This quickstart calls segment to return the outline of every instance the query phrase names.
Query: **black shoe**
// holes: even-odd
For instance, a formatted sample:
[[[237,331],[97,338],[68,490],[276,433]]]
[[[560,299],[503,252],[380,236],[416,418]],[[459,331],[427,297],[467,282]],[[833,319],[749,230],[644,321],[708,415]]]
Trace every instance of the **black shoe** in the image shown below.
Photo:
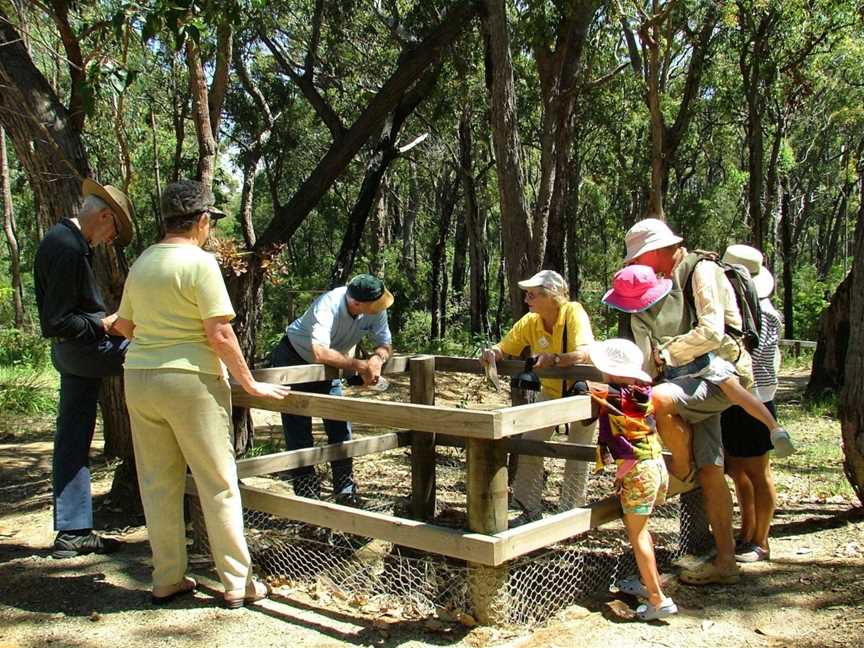
[[[60,531],[57,536],[53,546],[52,557],[56,559],[71,558],[92,553],[101,554],[107,554],[119,550],[123,543],[115,539],[102,537],[93,532],[83,535],[74,534]]]

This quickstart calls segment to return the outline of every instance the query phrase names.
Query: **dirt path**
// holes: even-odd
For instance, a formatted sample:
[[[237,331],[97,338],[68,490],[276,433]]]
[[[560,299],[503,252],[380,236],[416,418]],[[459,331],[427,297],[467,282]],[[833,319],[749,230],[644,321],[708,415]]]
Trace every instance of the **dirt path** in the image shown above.
[[[209,569],[195,570],[203,586],[194,596],[159,609],[149,605],[149,551],[143,526],[127,527],[121,537],[128,544],[121,553],[57,561],[50,558],[46,549],[52,541],[50,498],[51,420],[24,421],[26,429],[0,438],[0,648],[47,646],[96,647],[158,646],[258,647],[275,646],[426,646],[431,645],[540,647],[553,646],[711,646],[863,646],[864,640],[864,515],[845,495],[826,496],[809,487],[808,497],[793,489],[781,494],[781,505],[773,532],[772,562],[746,567],[742,583],[733,587],[696,588],[671,585],[682,612],[667,623],[643,624],[624,621],[611,611],[606,600],[569,608],[539,628],[470,628],[433,619],[414,621],[366,618],[319,606],[303,592],[280,588],[272,600],[248,609],[227,612],[214,605],[219,590]],[[95,493],[102,496],[110,486],[111,467],[97,458],[98,440],[94,452]],[[128,524],[103,508],[97,511],[97,526],[115,528]],[[790,380],[788,392],[794,398],[795,386]]]

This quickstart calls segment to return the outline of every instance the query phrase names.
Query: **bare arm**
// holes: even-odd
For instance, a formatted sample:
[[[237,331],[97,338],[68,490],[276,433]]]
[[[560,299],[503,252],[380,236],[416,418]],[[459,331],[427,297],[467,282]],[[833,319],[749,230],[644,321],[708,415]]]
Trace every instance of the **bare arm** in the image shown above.
[[[314,362],[341,369],[353,370],[362,376],[366,385],[377,383],[384,363],[390,356],[392,348],[388,345],[382,345],[376,348],[375,352],[369,359],[365,360],[352,357],[330,348],[314,343],[311,344]]]
[[[219,358],[225,363],[229,372],[245,391],[251,395],[282,399],[289,393],[290,387],[258,382],[253,377],[243,355],[232,327],[228,321],[227,317],[221,316],[203,320],[204,329],[209,343]]]

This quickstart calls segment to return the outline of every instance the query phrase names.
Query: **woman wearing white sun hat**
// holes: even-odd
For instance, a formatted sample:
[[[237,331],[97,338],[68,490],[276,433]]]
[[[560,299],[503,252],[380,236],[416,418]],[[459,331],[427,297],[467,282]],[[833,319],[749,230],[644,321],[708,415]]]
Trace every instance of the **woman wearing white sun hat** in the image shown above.
[[[768,536],[777,498],[770,467],[768,452],[773,449],[775,457],[784,457],[794,451],[789,435],[782,428],[779,434],[771,434],[766,427],[736,405],[722,414],[723,443],[726,455],[725,469],[734,481],[741,517],[741,527],[734,551],[738,562],[754,562],[770,559]],[[747,245],[736,244],[728,247],[723,258],[724,262],[744,266],[751,275],[759,297],[762,315],[758,347],[751,352],[755,384],[752,390],[776,418],[774,398],[778,384],[777,369],[779,358],[779,335],[781,320],[770,299],[774,289],[774,278],[763,264],[763,255],[759,250]]]
[[[518,284],[525,293],[525,299],[529,312],[518,320],[499,343],[481,353],[480,360],[484,365],[500,360],[506,355],[518,357],[527,346],[535,359],[534,368],[591,363],[586,346],[594,340],[588,316],[581,304],[569,301],[568,284],[558,272],[544,269]],[[539,519],[542,513],[543,471],[543,458],[524,455],[519,457],[519,463],[513,479],[512,492],[514,503],[523,509],[524,514],[519,523]],[[564,510],[584,504],[589,466],[589,462],[570,460],[565,463],[565,474],[561,489],[560,509]],[[595,423],[572,422],[569,426],[568,440],[572,443],[592,444],[596,427]],[[542,378],[539,400],[560,398],[565,388],[561,379]],[[549,428],[524,434],[525,438],[537,440],[549,440],[555,428]]]

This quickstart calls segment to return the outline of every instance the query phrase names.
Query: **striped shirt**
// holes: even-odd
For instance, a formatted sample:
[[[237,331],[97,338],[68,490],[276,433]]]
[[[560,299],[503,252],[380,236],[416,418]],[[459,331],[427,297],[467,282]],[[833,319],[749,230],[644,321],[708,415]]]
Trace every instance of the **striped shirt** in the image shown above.
[[[754,390],[762,402],[773,400],[778,382],[775,359],[779,351],[780,328],[781,322],[779,315],[767,298],[760,301],[762,309],[761,328],[758,347],[751,352],[755,385]]]

